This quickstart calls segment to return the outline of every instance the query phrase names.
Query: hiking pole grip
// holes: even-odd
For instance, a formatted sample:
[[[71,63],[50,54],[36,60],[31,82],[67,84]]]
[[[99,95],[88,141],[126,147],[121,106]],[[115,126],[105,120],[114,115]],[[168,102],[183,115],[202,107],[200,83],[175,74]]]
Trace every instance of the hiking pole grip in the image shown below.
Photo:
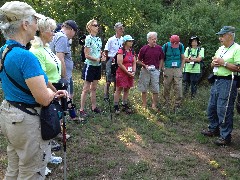
[[[62,108],[64,112],[67,111],[67,98],[66,97],[62,97],[61,100],[61,102]]]

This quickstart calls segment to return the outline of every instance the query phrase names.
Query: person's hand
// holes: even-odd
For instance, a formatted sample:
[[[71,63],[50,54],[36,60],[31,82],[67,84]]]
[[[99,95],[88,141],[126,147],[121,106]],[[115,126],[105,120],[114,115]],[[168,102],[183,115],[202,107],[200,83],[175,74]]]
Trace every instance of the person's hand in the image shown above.
[[[136,72],[128,72],[128,76],[130,77],[134,77],[135,73]]]
[[[68,92],[65,90],[59,90],[54,94],[54,98],[60,99],[62,97],[66,97],[67,99],[68,95]]]
[[[212,63],[211,63],[213,67],[218,67],[224,64],[224,60],[222,58],[216,57],[212,57]]]

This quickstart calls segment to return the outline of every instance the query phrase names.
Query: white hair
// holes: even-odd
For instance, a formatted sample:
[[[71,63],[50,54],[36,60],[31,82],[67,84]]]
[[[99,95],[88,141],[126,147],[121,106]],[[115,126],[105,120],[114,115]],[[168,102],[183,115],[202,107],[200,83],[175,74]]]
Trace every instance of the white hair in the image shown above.
[[[38,47],[39,47],[50,46],[47,44],[44,45],[42,40],[39,36],[41,33],[53,30],[56,28],[56,24],[55,20],[52,19],[48,17],[43,16],[42,18],[38,20],[38,23],[37,21],[39,35],[34,37],[34,40],[30,41],[33,47],[37,48]]]
[[[157,32],[149,32],[147,35],[147,41],[150,37],[155,36],[157,37]]]
[[[7,16],[1,14],[0,17],[0,29],[5,39],[8,39],[13,36],[20,31],[19,30],[19,29],[22,23],[25,21],[29,23],[32,23],[34,21],[34,17],[33,16],[29,16],[23,19],[16,21],[9,21],[7,17]]]

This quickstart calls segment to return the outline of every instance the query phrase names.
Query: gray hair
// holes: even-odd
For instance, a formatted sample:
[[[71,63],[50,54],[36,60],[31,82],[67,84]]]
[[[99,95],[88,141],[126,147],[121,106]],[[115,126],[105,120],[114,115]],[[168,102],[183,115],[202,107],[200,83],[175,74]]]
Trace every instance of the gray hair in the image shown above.
[[[235,39],[235,32],[228,32],[228,34],[232,35],[233,39]]]
[[[157,37],[157,32],[149,32],[147,35],[147,41],[150,37],[155,36]]]
[[[0,29],[5,39],[8,39],[13,36],[20,31],[19,30],[19,29],[21,25],[24,21],[31,23],[34,21],[34,16],[29,16],[21,20],[15,21],[8,21],[8,20],[7,16],[1,14],[0,17]]]
[[[53,31],[56,27],[56,23],[55,20],[52,19],[48,17],[43,16],[41,19],[39,19],[37,23],[39,31],[40,34],[44,32],[51,31],[51,28]],[[48,44],[43,44],[43,42],[41,38],[37,36],[35,36],[33,41],[32,39],[31,41],[30,41],[33,47],[38,48],[36,47],[41,47],[48,46]]]

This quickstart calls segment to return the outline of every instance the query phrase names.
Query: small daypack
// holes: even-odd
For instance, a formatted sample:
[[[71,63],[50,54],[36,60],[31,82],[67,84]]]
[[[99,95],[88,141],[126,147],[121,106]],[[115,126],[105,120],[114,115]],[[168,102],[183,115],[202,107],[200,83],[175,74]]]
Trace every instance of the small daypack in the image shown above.
[[[113,58],[111,66],[111,74],[115,76],[116,74],[117,69],[118,69],[117,57],[118,53],[116,53],[116,54]],[[123,60],[125,58],[126,54],[126,53],[125,49],[121,48],[119,48],[123,50]],[[132,49],[130,49],[131,53],[134,54],[134,50]]]

